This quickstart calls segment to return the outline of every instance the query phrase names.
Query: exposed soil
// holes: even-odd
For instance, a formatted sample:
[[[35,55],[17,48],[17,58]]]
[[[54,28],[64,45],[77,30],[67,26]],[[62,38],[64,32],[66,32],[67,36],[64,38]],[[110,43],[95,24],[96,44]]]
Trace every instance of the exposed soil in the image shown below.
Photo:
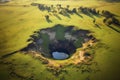
[[[25,51],[34,51],[39,53],[43,56],[49,58],[51,58],[56,59],[54,58],[53,58],[52,53],[55,52],[62,52],[69,55],[70,58],[76,51],[76,49],[82,47],[84,43],[88,42],[90,40],[96,39],[91,35],[90,34],[91,32],[87,30],[78,29],[74,26],[66,26],[68,27],[59,24],[57,25],[56,25],[51,28],[42,29],[37,31],[34,31],[34,34],[29,37],[31,38],[26,41],[32,41],[32,43],[30,43],[27,47],[22,50]]]

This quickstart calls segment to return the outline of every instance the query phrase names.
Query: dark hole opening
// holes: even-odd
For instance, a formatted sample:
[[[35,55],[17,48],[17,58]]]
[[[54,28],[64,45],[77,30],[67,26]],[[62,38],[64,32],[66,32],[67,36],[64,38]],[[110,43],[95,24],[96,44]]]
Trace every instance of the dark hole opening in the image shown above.
[[[73,43],[70,42],[66,40],[62,41],[59,40],[58,42],[54,42],[50,44],[49,45],[50,54],[51,54],[53,58],[58,59],[56,58],[61,59],[65,59],[71,56],[73,52],[74,53],[76,50],[76,48]],[[58,53],[59,56],[54,56],[56,52],[57,55]],[[67,57],[64,56],[68,55],[67,56]],[[54,55],[53,56],[53,54],[54,54]],[[60,55],[59,54],[62,54]]]
[[[31,38],[27,40],[28,42],[31,41],[33,42],[31,43],[24,49],[22,49],[28,51],[31,50],[38,52],[39,52],[45,57],[55,59],[66,59],[73,55],[72,54],[76,52],[76,49],[82,47],[82,44],[94,38],[92,35],[87,35],[91,32],[87,30],[77,29],[76,27],[72,26],[65,27],[65,26],[58,24],[51,28],[42,29],[37,31],[34,31],[34,34],[29,37]],[[84,54],[87,56],[89,56],[89,54]],[[57,58],[58,57],[60,58]]]

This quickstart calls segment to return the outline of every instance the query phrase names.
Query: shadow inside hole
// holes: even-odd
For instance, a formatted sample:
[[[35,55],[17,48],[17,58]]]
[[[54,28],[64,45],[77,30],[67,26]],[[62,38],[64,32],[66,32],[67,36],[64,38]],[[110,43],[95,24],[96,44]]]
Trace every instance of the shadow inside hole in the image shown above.
[[[49,43],[49,47],[50,53],[54,59],[65,59],[69,58],[72,54],[76,52],[76,48],[72,42],[65,40],[60,41],[59,39],[59,41],[51,43],[50,45]],[[59,55],[59,56],[58,57],[58,55]]]

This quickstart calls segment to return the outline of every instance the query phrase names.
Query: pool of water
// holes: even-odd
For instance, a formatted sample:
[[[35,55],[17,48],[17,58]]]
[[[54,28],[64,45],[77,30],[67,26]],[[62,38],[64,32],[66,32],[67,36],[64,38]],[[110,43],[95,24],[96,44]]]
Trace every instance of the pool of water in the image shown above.
[[[54,59],[63,60],[68,58],[70,56],[66,53],[62,52],[56,52],[58,51],[54,52],[53,51],[52,55]]]

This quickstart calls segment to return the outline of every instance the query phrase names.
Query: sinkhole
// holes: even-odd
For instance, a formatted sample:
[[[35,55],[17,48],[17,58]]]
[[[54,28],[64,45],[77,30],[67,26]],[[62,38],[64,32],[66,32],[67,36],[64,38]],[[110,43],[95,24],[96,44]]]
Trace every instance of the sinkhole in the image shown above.
[[[52,27],[42,29],[35,31],[34,30],[34,34],[30,35],[30,37],[27,41],[31,43],[23,50],[30,51],[35,51],[42,55],[43,56],[47,58],[49,58],[57,60],[62,60],[70,58],[76,51],[76,49],[82,47],[83,45],[83,43],[85,43],[92,39],[96,39],[89,33],[92,33],[88,30],[78,29],[77,27],[73,26],[66,26],[59,24],[56,25]]]

